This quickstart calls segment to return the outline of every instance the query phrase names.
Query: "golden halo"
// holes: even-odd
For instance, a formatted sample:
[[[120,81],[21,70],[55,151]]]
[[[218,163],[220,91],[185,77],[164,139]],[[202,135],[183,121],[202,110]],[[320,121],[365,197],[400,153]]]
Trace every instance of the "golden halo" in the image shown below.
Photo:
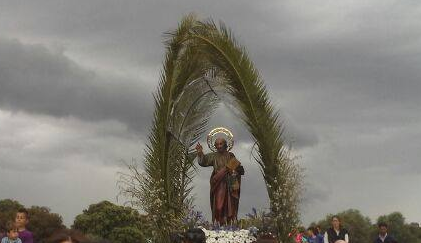
[[[210,131],[207,137],[207,143],[209,148],[214,152],[216,151],[216,149],[214,145],[215,143],[215,141],[218,137],[215,135],[221,134],[225,135],[227,142],[228,147],[227,150],[229,151],[233,148],[234,144],[234,137],[230,130],[226,129],[228,128],[221,127],[217,127]]]

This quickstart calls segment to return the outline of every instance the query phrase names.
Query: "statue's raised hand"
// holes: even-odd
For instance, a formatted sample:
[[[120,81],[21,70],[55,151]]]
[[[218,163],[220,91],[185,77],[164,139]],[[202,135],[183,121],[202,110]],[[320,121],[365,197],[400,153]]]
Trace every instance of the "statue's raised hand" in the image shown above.
[[[201,143],[198,143],[195,148],[196,148],[197,153],[199,154],[203,154],[203,147],[199,144]]]

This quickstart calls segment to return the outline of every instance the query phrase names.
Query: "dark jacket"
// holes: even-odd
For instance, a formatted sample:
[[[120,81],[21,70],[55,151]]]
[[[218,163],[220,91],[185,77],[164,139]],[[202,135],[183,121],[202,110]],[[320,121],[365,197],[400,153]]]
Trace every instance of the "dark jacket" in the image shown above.
[[[381,240],[379,236],[372,242],[374,243],[390,243],[394,242],[394,238],[388,234],[383,242],[382,240]]]
[[[327,233],[328,237],[328,239],[329,243],[334,243],[339,240],[345,240],[345,235],[349,233],[348,232],[346,229],[342,228],[340,230],[338,235],[335,230],[333,228],[329,228],[326,233]],[[348,236],[349,238],[349,235]]]
[[[324,234],[320,233],[317,235],[317,243],[324,243]]]

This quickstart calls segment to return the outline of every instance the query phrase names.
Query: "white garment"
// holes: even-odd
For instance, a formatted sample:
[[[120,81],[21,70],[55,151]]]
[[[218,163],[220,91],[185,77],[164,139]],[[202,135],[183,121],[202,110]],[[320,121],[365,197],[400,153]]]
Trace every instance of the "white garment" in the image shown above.
[[[328,235],[327,230],[324,235],[324,243],[329,243]],[[348,234],[345,234],[345,242],[348,243],[349,243],[349,238]],[[339,231],[336,231],[335,229],[336,234],[339,235]]]
[[[387,232],[384,236],[379,235],[379,239],[383,242],[384,242],[387,236]]]

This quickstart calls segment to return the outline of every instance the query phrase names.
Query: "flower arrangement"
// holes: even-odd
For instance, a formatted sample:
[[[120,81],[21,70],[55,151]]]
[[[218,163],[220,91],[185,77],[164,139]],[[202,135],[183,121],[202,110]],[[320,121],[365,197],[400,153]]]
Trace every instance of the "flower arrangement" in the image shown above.
[[[238,230],[209,230],[202,228],[206,236],[206,243],[251,243],[256,241],[256,238],[251,234],[249,230],[244,229]]]

